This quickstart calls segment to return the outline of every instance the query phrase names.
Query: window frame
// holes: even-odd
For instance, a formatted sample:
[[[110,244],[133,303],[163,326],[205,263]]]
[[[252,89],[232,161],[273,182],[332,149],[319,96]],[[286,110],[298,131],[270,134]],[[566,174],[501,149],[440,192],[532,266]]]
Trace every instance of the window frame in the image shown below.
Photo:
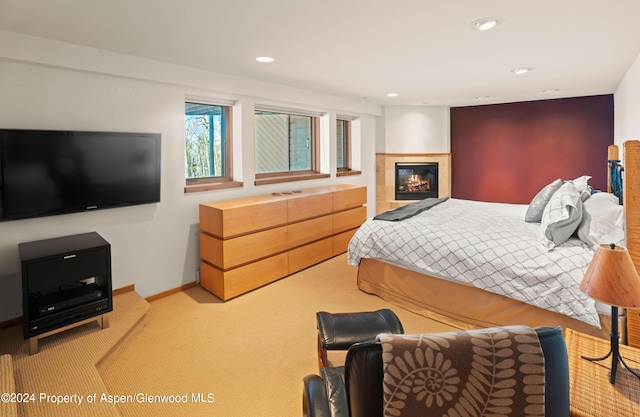
[[[324,174],[320,172],[320,162],[321,114],[313,112],[301,110],[267,106],[256,105],[254,109],[254,117],[260,112],[267,112],[281,114],[291,116],[303,116],[311,118],[310,126],[311,130],[309,142],[310,150],[310,169],[306,170],[285,171],[262,173],[255,173],[255,178],[254,185],[261,185],[288,182],[319,178],[326,178],[330,176],[329,174]],[[254,170],[256,170],[256,165],[254,160]]]
[[[346,172],[351,171],[351,120],[344,117],[337,117],[336,122],[336,146],[338,139],[338,124],[342,122],[344,125],[342,130],[344,135],[342,146],[343,147],[342,154],[344,165],[343,167],[338,167],[336,162],[337,172]]]
[[[338,153],[336,148],[336,175],[337,177],[353,175],[360,175],[361,171],[353,169],[353,126],[353,122],[358,118],[339,114],[336,117],[336,146],[337,148],[338,136],[338,122],[345,122],[347,127],[345,130],[345,137],[343,147],[343,156],[345,163],[345,167],[337,167]]]
[[[222,123],[223,150],[221,155],[224,159],[222,163],[223,167],[223,175],[217,176],[194,178],[185,178],[185,182],[184,193],[214,190],[228,188],[242,187],[242,182],[234,181],[233,176],[233,102],[209,100],[200,98],[186,97],[184,101],[185,106],[188,103],[221,107],[222,109],[224,123]],[[186,156],[186,137],[184,137],[185,152]]]

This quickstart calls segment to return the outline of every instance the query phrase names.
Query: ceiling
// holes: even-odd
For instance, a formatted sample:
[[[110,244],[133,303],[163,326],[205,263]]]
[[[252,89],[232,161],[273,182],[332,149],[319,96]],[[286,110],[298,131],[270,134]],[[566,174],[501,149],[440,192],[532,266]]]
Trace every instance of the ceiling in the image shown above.
[[[94,48],[321,92],[383,105],[430,105],[461,106],[605,94],[613,93],[629,68],[640,53],[640,0],[534,0],[201,0],[0,0],[0,29]],[[501,17],[502,23],[490,31],[480,32],[470,28],[471,21],[488,16]],[[531,67],[532,72],[516,76],[511,70],[517,67]],[[259,63],[254,58],[267,55],[276,59],[271,63]],[[397,93],[398,97],[386,97],[389,92]],[[491,97],[479,101],[478,96]]]

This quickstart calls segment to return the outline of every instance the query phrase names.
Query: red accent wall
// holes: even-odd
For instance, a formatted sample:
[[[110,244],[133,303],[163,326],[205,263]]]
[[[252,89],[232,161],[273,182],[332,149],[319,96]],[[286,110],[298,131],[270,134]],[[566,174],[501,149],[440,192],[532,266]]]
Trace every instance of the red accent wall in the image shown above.
[[[593,176],[589,183],[595,189],[607,190],[607,148],[614,143],[614,112],[613,95],[595,96],[480,106],[451,108],[452,196],[456,198],[483,201],[528,204],[542,187],[557,178],[568,180],[584,175]]]

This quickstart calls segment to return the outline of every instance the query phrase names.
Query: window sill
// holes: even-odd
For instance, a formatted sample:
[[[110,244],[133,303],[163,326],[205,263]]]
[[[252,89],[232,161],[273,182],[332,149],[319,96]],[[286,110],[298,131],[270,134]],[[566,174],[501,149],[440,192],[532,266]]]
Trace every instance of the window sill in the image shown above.
[[[336,175],[338,177],[350,176],[355,175],[361,175],[362,173],[361,171],[353,170],[341,170],[343,171],[338,171]]]
[[[264,178],[260,178],[255,180],[254,185],[263,185],[281,183],[313,179],[328,178],[330,177],[330,174],[317,173],[313,173],[309,174],[305,173],[306,174],[276,176]]]
[[[188,193],[206,191],[218,190],[222,189],[235,188],[239,188],[243,187],[243,182],[235,181],[222,181],[220,182],[216,182],[200,184],[186,185],[184,189],[184,193]]]

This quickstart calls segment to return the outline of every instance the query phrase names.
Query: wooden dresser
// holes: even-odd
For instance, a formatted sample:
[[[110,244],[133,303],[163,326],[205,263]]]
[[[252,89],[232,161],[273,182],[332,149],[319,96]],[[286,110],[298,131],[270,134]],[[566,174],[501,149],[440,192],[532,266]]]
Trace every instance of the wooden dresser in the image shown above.
[[[330,258],[346,251],[349,242],[356,230],[366,220],[366,187],[343,184],[302,190],[296,193],[277,195],[266,195],[213,202],[200,205],[200,253],[201,261],[200,280],[202,286],[223,300],[230,299]]]

